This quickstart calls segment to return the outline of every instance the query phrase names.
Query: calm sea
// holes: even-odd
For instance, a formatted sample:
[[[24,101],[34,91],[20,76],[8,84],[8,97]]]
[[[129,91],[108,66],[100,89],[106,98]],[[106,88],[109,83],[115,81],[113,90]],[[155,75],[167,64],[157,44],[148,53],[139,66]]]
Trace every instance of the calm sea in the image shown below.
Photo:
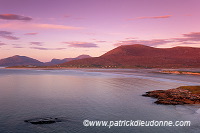
[[[198,133],[200,130],[200,105],[180,105],[176,106],[170,105],[158,105],[153,103],[156,99],[140,96],[147,91],[161,89],[166,89],[175,88],[184,85],[200,85],[200,76],[178,75],[172,75],[152,73],[150,71],[152,70],[117,69],[105,70],[101,69],[73,70],[24,70],[6,69],[0,68],[0,133]],[[149,121],[154,120],[187,121],[191,121],[191,126],[187,127],[110,127],[83,127],[83,121],[85,119],[93,121],[98,120],[110,121],[123,120],[140,120]],[[34,118],[38,118],[42,117],[61,117],[65,119],[65,121],[52,124],[40,125],[34,125],[29,123],[25,123],[24,120]]]

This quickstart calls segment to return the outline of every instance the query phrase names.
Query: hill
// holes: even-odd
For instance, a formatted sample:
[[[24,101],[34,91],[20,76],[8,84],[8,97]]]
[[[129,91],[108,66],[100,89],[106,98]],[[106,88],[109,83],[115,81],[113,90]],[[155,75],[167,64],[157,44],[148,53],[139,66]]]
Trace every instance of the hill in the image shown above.
[[[24,56],[23,56],[16,55],[11,57],[5,58],[0,60],[0,66],[16,66],[29,65],[36,66],[40,66],[44,65],[44,63],[32,58]]]
[[[120,46],[106,53],[99,57],[83,59],[68,62],[60,64],[60,66],[67,67],[90,67],[109,68],[153,68],[157,67],[168,68],[183,68],[200,67],[200,48],[186,47],[161,48],[156,48],[138,44],[133,44],[135,45],[126,45]]]
[[[45,62],[41,62],[35,59],[25,56],[22,56],[16,55],[14,56],[2,59],[0,59],[0,66],[9,66],[7,67],[16,66],[30,66],[28,67],[35,66],[50,66],[59,64],[67,62],[74,60],[82,59],[87,58],[91,58],[91,56],[87,55],[79,55],[78,57],[74,58],[57,59],[53,59],[49,62],[43,63]]]
[[[50,66],[59,64],[71,61],[81,59],[87,58],[91,58],[91,56],[87,55],[79,55],[78,57],[72,58],[56,59],[52,59],[50,62],[46,62],[45,64],[46,66]]]

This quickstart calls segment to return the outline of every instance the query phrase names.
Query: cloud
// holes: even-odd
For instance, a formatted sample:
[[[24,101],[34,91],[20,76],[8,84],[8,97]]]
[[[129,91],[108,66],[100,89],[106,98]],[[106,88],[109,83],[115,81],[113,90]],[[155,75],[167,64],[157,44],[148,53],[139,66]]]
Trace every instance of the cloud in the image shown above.
[[[172,15],[165,15],[163,16],[156,16],[150,17],[146,16],[144,17],[140,17],[128,19],[126,20],[132,20],[145,19],[163,19],[172,17]]]
[[[132,37],[131,37],[124,38],[127,40],[136,39],[138,38]]]
[[[13,46],[13,48],[25,48],[21,46],[20,45],[20,44],[12,44]]]
[[[183,35],[184,37],[190,41],[200,41],[200,32],[190,32],[192,33],[184,34]]]
[[[98,43],[104,43],[108,41],[106,41],[95,41]]]
[[[127,45],[138,44],[142,44],[150,46],[155,46],[164,44],[172,42],[170,40],[164,39],[153,39],[151,40],[132,40],[120,41],[117,43],[113,45],[116,46]]]
[[[31,49],[44,50],[63,50],[67,48],[50,48],[38,47],[30,47]]]
[[[18,40],[19,38],[18,37],[10,36],[2,36],[5,38],[9,40]]]
[[[69,14],[66,14],[62,16],[65,18],[69,18],[70,16],[71,19],[78,20],[83,20],[87,18],[81,17],[73,17],[73,16]]]
[[[15,23],[17,22],[14,23],[10,23],[0,24],[0,28],[15,29],[15,30],[18,29],[16,30],[31,29],[56,29],[71,30],[79,30],[84,29],[83,27],[79,27],[69,26],[64,25],[48,24],[32,23],[27,23],[19,22]]]
[[[149,46],[161,46],[168,45],[168,47],[170,43],[170,47],[173,43],[174,46],[182,45],[186,46],[191,45],[199,45],[200,43],[200,32],[189,32],[191,33],[183,34],[182,33],[182,37],[178,38],[159,39],[142,40],[136,39],[137,38],[130,39],[126,38],[126,40],[124,41],[120,41],[114,44],[114,46],[126,45],[139,44],[143,44]]]
[[[62,42],[70,45],[67,46],[71,47],[82,48],[87,48],[98,47],[97,44],[88,42]]]
[[[19,38],[12,35],[13,33],[12,32],[4,31],[0,31],[0,37],[5,38],[9,40],[18,40]]]
[[[100,43],[104,43],[108,41],[103,40],[98,40],[94,38],[90,39],[94,41],[92,42]]]
[[[25,47],[17,46],[12,47],[15,48],[23,48]]]
[[[7,45],[7,44],[0,42],[0,46]]]
[[[9,20],[16,20],[29,21],[33,19],[29,17],[28,17],[15,14],[0,14],[0,19]]]
[[[61,25],[47,24],[34,24],[33,26],[40,28],[53,29],[63,29],[72,30],[76,30],[83,29],[81,27],[77,27],[69,26]]]
[[[42,46],[43,44],[43,42],[30,42],[31,46],[32,45]]]
[[[39,33],[34,32],[32,33],[26,33],[23,35],[37,35]]]
[[[186,44],[193,43],[199,43],[200,39],[200,32],[189,32],[191,33],[183,34],[181,35],[184,37],[176,38],[172,38],[172,40],[174,40],[176,42],[181,42]]]

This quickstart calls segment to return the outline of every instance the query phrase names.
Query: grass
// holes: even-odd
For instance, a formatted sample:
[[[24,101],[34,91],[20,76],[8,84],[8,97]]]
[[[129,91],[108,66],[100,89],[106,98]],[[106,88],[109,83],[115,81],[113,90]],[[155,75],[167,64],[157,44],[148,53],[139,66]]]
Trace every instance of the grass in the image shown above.
[[[182,86],[177,88],[182,89],[189,90],[191,93],[196,94],[200,94],[200,86]]]

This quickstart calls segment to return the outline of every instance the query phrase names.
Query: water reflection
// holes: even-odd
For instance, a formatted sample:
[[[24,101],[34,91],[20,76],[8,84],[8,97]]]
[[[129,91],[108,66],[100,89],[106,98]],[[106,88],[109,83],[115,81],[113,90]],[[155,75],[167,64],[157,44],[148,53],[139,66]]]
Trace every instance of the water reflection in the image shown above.
[[[10,70],[2,72],[1,70],[0,79],[0,123],[1,125],[0,132],[10,132],[21,133],[29,131],[30,133],[41,132],[47,133],[52,132],[126,132],[128,133],[133,131],[142,132],[189,132],[198,131],[196,127],[191,130],[192,127],[175,127],[177,128],[161,127],[151,128],[147,127],[143,128],[139,127],[123,127],[110,129],[106,128],[86,128],[82,126],[82,122],[84,119],[97,120],[131,120],[129,119],[138,120],[182,120],[186,119],[194,120],[194,125],[198,124],[196,120],[193,118],[193,114],[182,106],[175,108],[172,106],[166,106],[153,104],[154,99],[143,97],[140,95],[147,91],[159,89],[167,89],[177,87],[177,86],[190,84],[192,82],[172,82],[169,80],[155,80],[153,78],[139,78],[139,77],[121,74],[110,74],[102,72],[87,72],[75,70],[59,71],[46,71]],[[34,117],[42,117],[44,116],[65,117],[74,122],[63,123],[59,125],[55,124],[41,127],[35,126],[30,126],[23,123],[23,119],[28,119]],[[198,109],[195,105],[194,111]],[[180,114],[181,111],[185,113]],[[154,76],[158,79],[157,75]]]

